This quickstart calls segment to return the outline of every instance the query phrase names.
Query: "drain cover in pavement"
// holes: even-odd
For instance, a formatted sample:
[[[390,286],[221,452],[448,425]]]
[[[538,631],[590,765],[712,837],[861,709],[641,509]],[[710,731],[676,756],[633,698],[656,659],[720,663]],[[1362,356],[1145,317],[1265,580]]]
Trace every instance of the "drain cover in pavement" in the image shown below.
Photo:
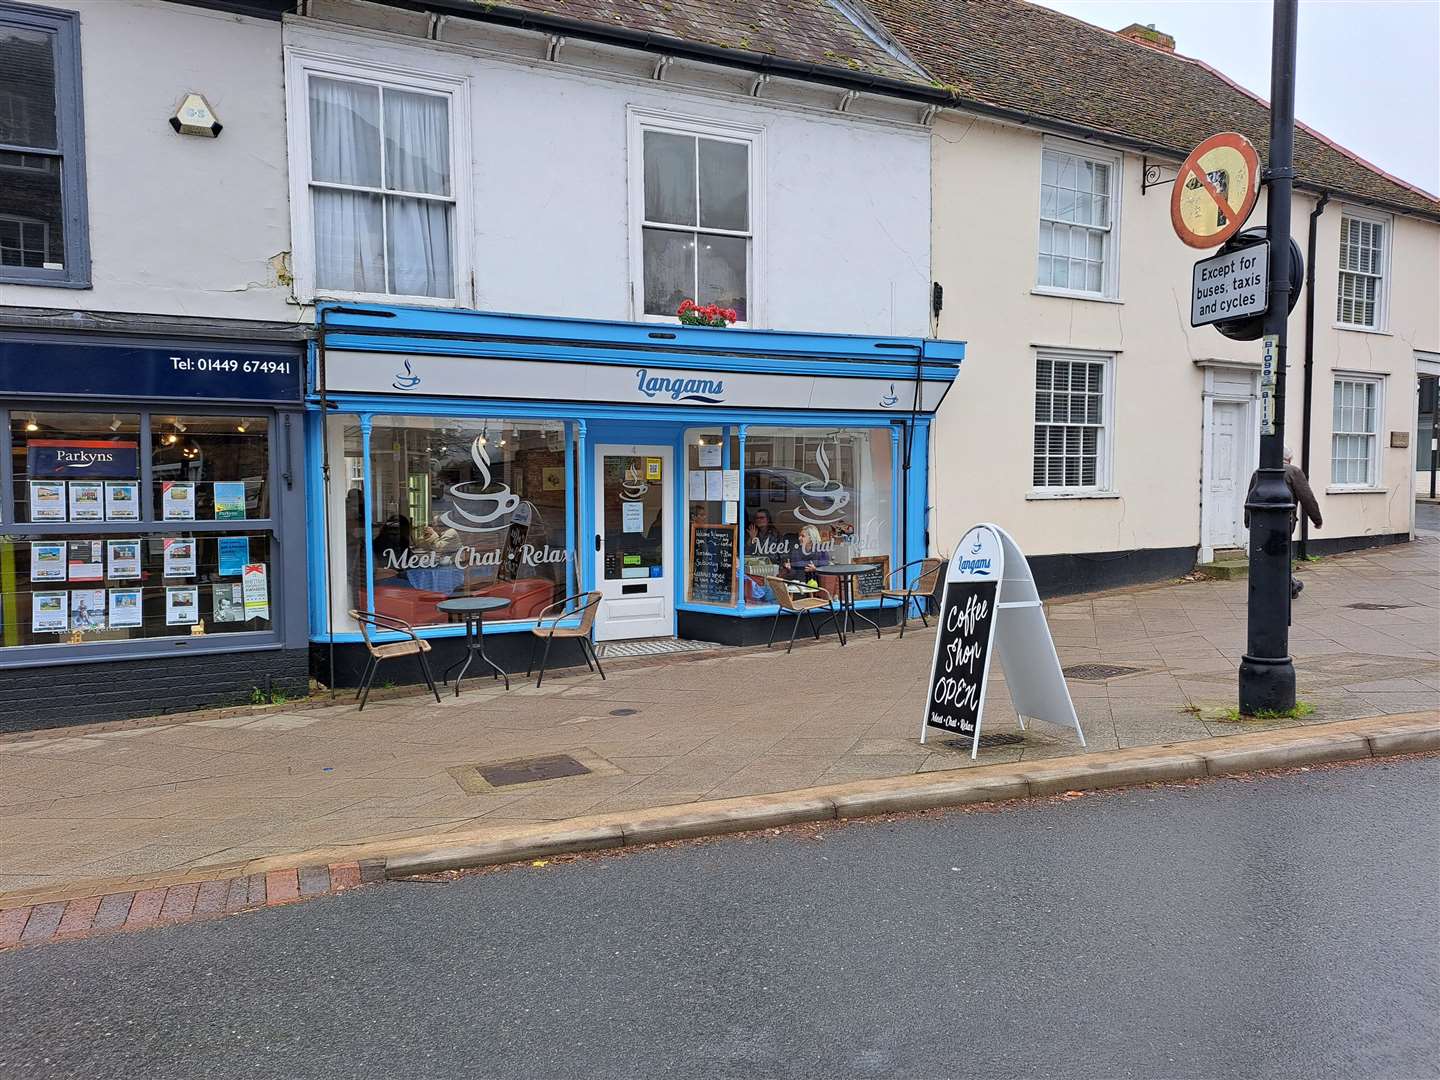
[[[486,766],[477,766],[476,770],[487,783],[494,787],[500,787],[588,774],[593,770],[569,755],[551,755],[510,761]]]
[[[611,710],[609,715],[614,716],[628,716],[637,714],[639,710],[632,708],[618,708],[620,709]]]
[[[1063,668],[1064,677],[1080,680],[1104,680],[1121,676],[1139,673],[1143,668],[1129,666],[1098,664],[1078,664]]]
[[[985,749],[1020,745],[1024,745],[1026,739],[1021,735],[1010,733],[981,733],[979,740],[979,748]],[[973,745],[972,740],[963,738],[940,740],[941,744],[958,750],[969,751]]]
[[[1359,610],[1372,611],[1380,611],[1397,609],[1412,606],[1408,604],[1398,604],[1367,602],[1362,602],[1346,605],[1347,608]]]

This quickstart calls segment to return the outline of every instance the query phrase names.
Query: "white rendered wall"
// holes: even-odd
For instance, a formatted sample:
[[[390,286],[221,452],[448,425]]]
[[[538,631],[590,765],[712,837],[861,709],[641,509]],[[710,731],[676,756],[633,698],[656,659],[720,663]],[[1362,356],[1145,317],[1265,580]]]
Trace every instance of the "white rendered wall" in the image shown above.
[[[152,0],[30,0],[42,5],[79,13],[92,288],[79,289],[0,284],[0,305],[292,321],[300,313],[288,303],[290,288],[270,260],[290,249],[280,24]],[[167,123],[189,91],[203,93],[225,128],[217,139],[178,135]]]
[[[754,254],[760,288],[752,299],[753,325],[774,329],[922,335],[927,331],[930,257],[929,133],[919,127],[788,107],[617,75],[607,76],[561,64],[486,56],[454,46],[346,32],[291,21],[286,30],[286,48],[377,63],[396,69],[462,78],[470,120],[468,140],[469,257],[475,284],[462,283],[460,305],[494,311],[624,320],[638,317],[631,287],[640,269],[629,264],[628,109],[633,108],[762,128],[759,183],[761,223]]]

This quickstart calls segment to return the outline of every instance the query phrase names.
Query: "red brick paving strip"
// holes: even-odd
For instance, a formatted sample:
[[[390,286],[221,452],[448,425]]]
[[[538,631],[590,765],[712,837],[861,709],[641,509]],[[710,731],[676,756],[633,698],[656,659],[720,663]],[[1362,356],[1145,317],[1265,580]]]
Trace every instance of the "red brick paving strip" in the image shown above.
[[[358,886],[360,882],[360,869],[358,863],[350,862],[339,864],[333,864],[329,867],[330,873],[330,886],[333,892]]]
[[[255,906],[266,904],[266,879],[264,874],[253,874],[248,877],[248,905]]]
[[[57,936],[83,933],[91,929],[103,897],[96,896],[82,899],[71,900],[66,906],[64,915],[56,931]]]
[[[166,890],[161,888],[140,891],[135,894],[128,916],[124,924],[128,928],[132,928],[151,925],[158,919],[163,905]]]
[[[0,911],[0,948],[10,947],[18,943],[31,910],[28,906]]]
[[[167,891],[160,917],[163,921],[174,921],[186,918],[192,914],[198,896],[199,884],[182,884],[170,887]]]
[[[328,867],[324,866],[309,866],[300,868],[298,876],[300,896],[309,897],[323,894],[329,890],[330,878]]]
[[[26,944],[47,940],[53,936],[63,916],[65,905],[64,901],[33,906],[20,941]]]
[[[228,894],[231,887],[231,881],[226,879],[201,883],[194,910],[196,914],[211,914],[220,912],[224,910]]]
[[[134,894],[127,892],[107,895],[103,898],[93,924],[94,929],[111,929],[123,925],[129,913]]]
[[[298,871],[294,869],[267,872],[264,877],[266,894],[264,902],[268,905],[274,905],[297,899],[299,895]]]
[[[225,901],[225,911],[239,911],[249,905],[249,877],[237,877],[228,882],[228,891]]]

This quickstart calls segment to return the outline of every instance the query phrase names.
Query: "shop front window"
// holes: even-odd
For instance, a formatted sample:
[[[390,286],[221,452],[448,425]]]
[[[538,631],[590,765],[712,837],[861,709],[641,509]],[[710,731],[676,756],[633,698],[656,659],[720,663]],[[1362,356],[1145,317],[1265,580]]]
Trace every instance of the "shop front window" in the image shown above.
[[[875,568],[856,579],[856,598],[876,597],[890,572],[895,522],[895,504],[892,477],[892,441],[890,428],[846,429],[750,427],[745,435],[744,504],[746,600],[753,603],[773,602],[774,596],[765,582],[766,577],[816,585],[838,593],[838,580],[824,572],[827,565],[862,563]]]
[[[162,520],[187,520],[186,514],[200,520],[242,520],[269,517],[268,464],[268,423],[260,417],[156,415],[152,418],[153,492],[154,513]]]
[[[547,606],[566,595],[572,554],[568,549],[565,427],[559,422],[464,418],[377,416],[370,432],[368,512],[364,480],[349,480],[344,495],[346,607],[367,608],[367,567],[373,573],[373,610],[417,626],[443,625],[451,621],[436,606],[446,599],[473,596],[499,597],[509,604],[488,617],[494,621],[534,619]],[[355,476],[348,462],[363,455],[363,440],[356,418],[332,418],[332,454],[337,441],[348,463],[344,476]]]
[[[734,606],[738,600],[735,589],[735,561],[739,551],[739,495],[740,489],[739,442],[735,427],[692,428],[686,432],[686,494],[687,519],[684,567],[686,583],[685,597],[687,602]]]
[[[16,512],[15,522],[139,521],[141,516],[138,498],[140,471],[139,416],[133,413],[87,413],[16,410],[11,415],[11,435]]]

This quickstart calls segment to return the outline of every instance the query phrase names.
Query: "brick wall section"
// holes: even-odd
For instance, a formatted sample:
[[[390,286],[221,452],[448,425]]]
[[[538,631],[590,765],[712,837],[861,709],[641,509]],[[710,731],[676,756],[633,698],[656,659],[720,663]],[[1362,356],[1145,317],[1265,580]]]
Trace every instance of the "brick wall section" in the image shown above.
[[[252,690],[274,688],[294,697],[308,692],[308,651],[300,649],[151,658],[79,665],[57,665],[0,670],[0,734],[196,710],[210,707],[249,703]]]

